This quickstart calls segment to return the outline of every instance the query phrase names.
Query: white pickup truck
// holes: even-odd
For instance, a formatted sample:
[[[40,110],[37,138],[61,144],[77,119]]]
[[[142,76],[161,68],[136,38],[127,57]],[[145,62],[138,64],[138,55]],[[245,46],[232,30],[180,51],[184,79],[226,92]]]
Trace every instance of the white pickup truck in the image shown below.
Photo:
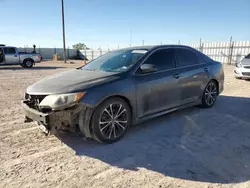
[[[33,67],[34,64],[37,63],[41,62],[42,58],[40,54],[35,52],[28,53],[26,52],[18,52],[18,50],[16,47],[12,47],[8,46],[0,45],[0,66],[3,65],[16,65],[18,64],[22,66],[22,67],[29,68]]]

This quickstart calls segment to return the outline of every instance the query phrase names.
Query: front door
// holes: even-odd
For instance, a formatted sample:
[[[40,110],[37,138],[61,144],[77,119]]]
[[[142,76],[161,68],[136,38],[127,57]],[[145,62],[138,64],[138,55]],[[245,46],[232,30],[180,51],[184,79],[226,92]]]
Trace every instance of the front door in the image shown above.
[[[5,63],[8,64],[19,64],[19,57],[18,53],[15,48],[11,47],[4,47],[6,48],[2,48],[4,49],[5,59]]]
[[[180,81],[182,89],[181,96],[181,105],[185,105],[186,104],[195,102],[200,99],[203,93],[203,87],[201,87],[207,83],[209,79],[209,74],[208,76],[209,69],[205,61],[201,59],[200,58],[197,54],[189,49],[183,48],[177,48],[176,50],[175,48],[177,62],[178,68],[179,66]]]
[[[152,53],[142,64],[149,64],[154,65],[157,69],[157,71],[149,73],[142,73],[140,67],[137,71],[135,75],[136,90],[137,104],[137,113],[139,117],[141,117],[173,108],[180,105],[180,95],[181,87],[178,83],[179,81],[178,76],[176,76],[177,71],[175,58],[173,49],[160,49]]]

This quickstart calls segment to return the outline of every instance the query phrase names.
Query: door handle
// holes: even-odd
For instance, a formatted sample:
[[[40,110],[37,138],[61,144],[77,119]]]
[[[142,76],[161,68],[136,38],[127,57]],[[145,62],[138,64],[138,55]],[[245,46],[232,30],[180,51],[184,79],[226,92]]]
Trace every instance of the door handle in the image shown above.
[[[175,79],[179,79],[180,78],[180,74],[176,73],[178,74],[174,74],[173,76]]]
[[[14,57],[17,57],[17,55],[14,55]]]
[[[207,67],[203,69],[205,70],[203,71],[208,72],[208,68]]]

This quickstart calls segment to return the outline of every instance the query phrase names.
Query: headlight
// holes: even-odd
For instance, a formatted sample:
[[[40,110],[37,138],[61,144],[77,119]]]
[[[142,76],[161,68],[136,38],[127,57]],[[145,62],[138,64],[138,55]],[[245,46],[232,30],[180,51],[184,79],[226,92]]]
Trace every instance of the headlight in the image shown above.
[[[81,93],[61,94],[57,95],[49,95],[44,98],[39,105],[41,107],[49,107],[53,109],[64,108],[69,107],[74,105],[84,96],[85,92],[81,92]]]
[[[241,68],[242,66],[242,64],[241,63],[237,63],[236,66],[236,67]]]

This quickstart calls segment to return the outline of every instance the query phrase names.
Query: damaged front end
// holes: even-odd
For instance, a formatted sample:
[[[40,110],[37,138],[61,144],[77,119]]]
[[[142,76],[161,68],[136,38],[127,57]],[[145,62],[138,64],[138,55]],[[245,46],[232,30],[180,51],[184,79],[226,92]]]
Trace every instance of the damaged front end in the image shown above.
[[[49,107],[48,106],[44,107],[40,105],[46,96],[47,95],[32,95],[26,94],[25,99],[22,103],[23,110],[25,115],[25,122],[36,122],[39,127],[47,134],[56,134],[58,131],[65,130],[74,132],[79,131],[86,137],[91,137],[90,126],[90,122],[93,110],[93,107],[83,103],[79,102],[75,103],[74,105],[56,110]]]

